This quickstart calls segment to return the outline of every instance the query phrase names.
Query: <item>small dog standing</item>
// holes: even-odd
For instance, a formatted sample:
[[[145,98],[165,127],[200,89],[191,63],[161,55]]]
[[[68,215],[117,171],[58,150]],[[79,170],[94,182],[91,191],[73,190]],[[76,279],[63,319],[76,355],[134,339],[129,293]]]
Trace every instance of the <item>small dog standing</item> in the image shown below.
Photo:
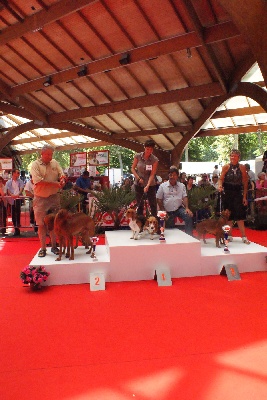
[[[221,239],[224,243],[224,233],[222,227],[222,226],[226,224],[230,216],[230,212],[227,208],[226,210],[222,211],[220,218],[218,220],[212,219],[207,219],[203,221],[202,221],[196,225],[196,230],[198,234],[198,239],[200,240],[202,235],[203,239],[203,242],[206,244],[205,236],[207,233],[215,235],[216,247],[220,248],[220,241]]]
[[[145,224],[145,217],[143,216],[137,215],[136,210],[131,208],[129,208],[126,212],[126,214],[125,215],[127,220],[129,220],[129,227],[130,227],[132,232],[132,236],[131,239],[137,240],[139,236],[140,232],[142,232],[143,228]]]
[[[153,216],[149,216],[151,217],[148,217],[145,223],[144,228],[144,232],[146,232],[150,234],[150,239],[153,240],[158,231],[158,219]]]

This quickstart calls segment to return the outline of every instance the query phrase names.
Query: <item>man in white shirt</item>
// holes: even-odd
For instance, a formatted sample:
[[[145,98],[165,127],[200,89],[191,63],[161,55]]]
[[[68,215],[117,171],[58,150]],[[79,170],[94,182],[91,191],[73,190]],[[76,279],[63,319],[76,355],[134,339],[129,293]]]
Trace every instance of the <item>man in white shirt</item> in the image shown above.
[[[31,172],[34,185],[34,196],[33,205],[36,222],[38,226],[38,235],[40,240],[41,248],[38,254],[39,257],[46,257],[46,227],[44,224],[44,217],[49,212],[57,212],[60,207],[59,189],[63,187],[65,183],[63,171],[58,162],[52,158],[54,150],[52,146],[46,145],[42,149],[41,154],[41,158],[32,163]],[[54,231],[51,231],[50,234],[52,247],[51,248],[51,252],[55,254],[60,253],[56,245],[56,237]]]
[[[29,207],[30,223],[33,227],[34,225],[34,231],[37,232],[38,230],[37,226],[36,226],[33,207],[34,190],[34,186],[31,174],[30,176],[30,179],[25,183],[25,187],[24,188],[26,196],[29,198]]]
[[[256,181],[256,177],[254,172],[250,169],[250,164],[246,163],[245,165],[247,173],[249,177],[249,180],[254,182]]]
[[[20,229],[21,204],[22,200],[19,198],[22,194],[24,189],[24,183],[20,178],[19,180],[20,175],[20,171],[17,169],[13,169],[12,171],[12,175],[11,179],[7,181],[6,186],[6,190],[8,198],[8,201],[11,206],[11,208],[12,222],[15,229],[14,236],[19,236],[20,234]]]
[[[159,210],[166,210],[169,218],[166,222],[166,227],[174,227],[174,221],[176,217],[178,217],[185,221],[185,233],[186,233],[192,236],[193,234],[193,214],[188,207],[188,199],[185,185],[178,181],[179,175],[178,169],[171,167],[169,173],[169,180],[161,184],[157,192],[156,196],[159,207]]]

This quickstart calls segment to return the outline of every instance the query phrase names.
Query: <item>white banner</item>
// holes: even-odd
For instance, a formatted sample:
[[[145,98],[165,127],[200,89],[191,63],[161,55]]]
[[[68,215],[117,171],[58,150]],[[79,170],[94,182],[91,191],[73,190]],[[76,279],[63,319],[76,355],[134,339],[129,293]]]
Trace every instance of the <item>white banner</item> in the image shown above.
[[[91,166],[97,166],[108,165],[109,163],[109,152],[108,150],[105,150],[101,151],[96,151],[88,152],[88,165]]]
[[[12,170],[12,158],[0,158],[0,170]]]

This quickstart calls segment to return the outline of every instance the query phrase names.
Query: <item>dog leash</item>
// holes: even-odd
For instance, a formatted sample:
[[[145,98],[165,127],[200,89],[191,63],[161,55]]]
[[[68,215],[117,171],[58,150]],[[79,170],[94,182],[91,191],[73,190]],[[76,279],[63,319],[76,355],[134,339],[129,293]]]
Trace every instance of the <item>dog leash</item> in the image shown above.
[[[145,199],[146,195],[146,193],[143,193],[139,202],[136,206],[136,211],[138,209],[141,204],[141,202]]]
[[[136,212],[139,207],[142,201],[144,201],[145,209],[146,213],[146,217],[150,217],[152,215],[149,203],[147,197],[147,193],[143,193],[139,203],[136,206]]]
[[[219,192],[219,212],[221,216],[222,210],[222,192]]]

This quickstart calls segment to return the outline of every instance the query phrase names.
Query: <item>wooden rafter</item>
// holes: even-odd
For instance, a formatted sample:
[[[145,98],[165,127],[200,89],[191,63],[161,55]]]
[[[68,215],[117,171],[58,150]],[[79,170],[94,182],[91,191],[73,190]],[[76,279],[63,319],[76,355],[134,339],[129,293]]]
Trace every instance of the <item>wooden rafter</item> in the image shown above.
[[[267,130],[267,124],[261,124],[257,126],[253,125],[239,126],[235,126],[226,128],[214,129],[200,130],[196,136],[194,137],[200,137],[217,136],[233,134],[256,133],[255,132],[259,129],[260,129],[264,131]]]
[[[253,99],[260,104],[262,108],[266,111],[267,109],[267,92],[259,86],[255,84],[251,83],[242,82],[233,87],[231,91],[226,95],[214,98],[213,100],[193,126],[192,130],[185,135],[176,147],[172,152],[172,157],[173,163],[178,163],[183,152],[185,147],[190,140],[197,135],[201,128],[208,119],[210,119],[218,107],[231,97],[238,96],[244,96],[249,97]]]
[[[51,5],[47,10],[42,10],[30,16],[25,18],[22,23],[18,23],[10,26],[2,30],[0,37],[0,46],[4,45],[10,41],[21,37],[29,32],[33,32],[40,29],[46,25],[58,20],[97,1],[98,0],[61,0]]]
[[[211,47],[206,44],[205,39],[204,29],[200,22],[195,10],[190,0],[182,0],[182,4],[187,13],[190,18],[201,44],[202,48],[206,55],[208,60],[216,75],[218,80],[222,86],[225,93],[227,92],[227,85],[225,77],[221,67]]]
[[[203,43],[195,32],[191,32],[186,34],[152,43],[148,45],[131,49],[129,49],[131,64],[137,63],[143,61],[153,59],[164,55],[169,54],[189,48],[200,47]],[[208,44],[232,38],[240,35],[234,25],[230,22],[215,25],[204,29],[204,35]],[[85,75],[89,76],[103,72],[110,71],[122,67],[120,60],[125,53],[124,52],[91,62],[86,64],[87,70]],[[43,84],[45,80],[45,76],[19,85],[13,86],[11,89],[11,96],[15,97],[25,93],[29,93],[44,88]],[[78,73],[84,65],[82,65],[58,72],[51,75],[53,85],[78,79]],[[222,27],[226,28],[225,30],[220,28]]]
[[[106,114],[133,109],[137,109],[175,102],[208,97],[214,97],[222,95],[223,91],[220,84],[217,82],[214,83],[184,88],[167,92],[148,95],[134,98],[122,101],[114,102],[109,104],[105,104],[93,107],[87,107],[49,115],[48,120],[50,124],[53,124],[69,120],[72,120]]]
[[[267,34],[266,26],[267,16],[266,0],[243,0],[241,5],[240,0],[218,0],[227,11],[240,31],[244,36],[250,45],[251,50],[254,54],[261,69],[266,86],[267,84],[267,54],[266,50]]]

